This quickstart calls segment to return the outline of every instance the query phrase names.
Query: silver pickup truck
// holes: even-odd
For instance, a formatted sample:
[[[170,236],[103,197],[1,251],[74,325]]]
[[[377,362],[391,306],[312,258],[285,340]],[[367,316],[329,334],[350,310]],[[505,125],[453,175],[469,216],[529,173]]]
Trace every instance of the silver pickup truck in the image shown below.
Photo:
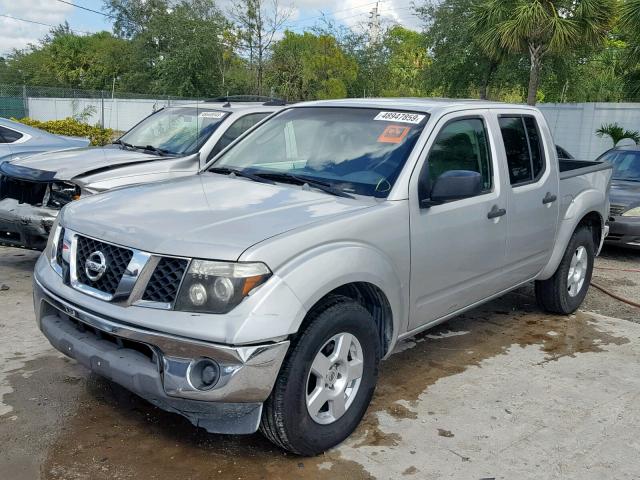
[[[74,200],[125,185],[145,183],[195,174],[212,158],[244,132],[281,107],[282,102],[238,102],[216,101],[181,105],[164,108],[145,118],[112,144],[102,148],[78,148],[71,150],[50,152],[17,158],[10,162],[0,163],[0,243],[38,249],[44,248],[53,222],[61,207]]]
[[[437,101],[413,99],[374,99],[311,102],[286,108],[230,145],[196,176],[112,191],[66,205],[35,268],[34,297],[38,326],[56,349],[162,408],[179,414],[212,433],[251,433],[259,429],[274,443],[300,455],[315,455],[339,443],[355,430],[373,396],[380,360],[390,355],[398,342],[533,280],[541,308],[564,315],[577,310],[588,291],[595,256],[607,234],[609,164],[559,160],[547,124],[538,109],[523,106],[469,101]]]

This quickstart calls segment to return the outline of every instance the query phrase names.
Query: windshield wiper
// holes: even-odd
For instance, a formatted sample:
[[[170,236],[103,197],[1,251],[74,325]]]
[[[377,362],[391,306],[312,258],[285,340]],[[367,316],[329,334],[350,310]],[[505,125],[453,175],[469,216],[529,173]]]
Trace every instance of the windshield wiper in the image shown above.
[[[115,144],[120,145],[126,148],[134,149],[136,148],[135,146],[131,144],[118,139],[111,143]]]
[[[151,145],[142,146],[134,145],[133,147],[137,149],[154,152],[162,156],[172,153],[167,150],[155,147]]]
[[[257,175],[253,174],[241,169],[237,169],[226,167],[213,167],[207,170],[210,172],[237,176],[247,178],[254,181],[262,183],[275,184],[275,182]]]
[[[289,173],[279,172],[256,172],[255,174],[263,177],[272,178],[276,180],[290,181],[302,185],[307,184],[308,186],[316,188],[330,194],[341,197],[354,199],[355,197],[341,190],[330,185],[329,183],[314,179]]]

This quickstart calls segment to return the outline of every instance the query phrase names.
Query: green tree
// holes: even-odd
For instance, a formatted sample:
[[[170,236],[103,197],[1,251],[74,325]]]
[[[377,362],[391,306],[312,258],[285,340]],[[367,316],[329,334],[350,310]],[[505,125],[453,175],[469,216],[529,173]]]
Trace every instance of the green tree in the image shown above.
[[[239,33],[239,44],[244,52],[248,57],[250,70],[255,78],[255,93],[261,96],[264,92],[263,87],[266,63],[270,54],[271,48],[276,39],[276,35],[282,30],[291,13],[290,9],[281,7],[277,0],[232,0],[232,7],[230,11],[230,15]]]
[[[426,73],[426,82],[429,89],[442,96],[471,96],[477,93],[481,99],[487,99],[489,86],[505,57],[497,47],[490,56],[479,44],[472,28],[473,24],[472,9],[475,0],[444,0],[440,2],[431,0],[417,8],[417,14],[423,21],[426,40],[433,57],[431,66]]]
[[[302,34],[286,31],[283,38],[274,44],[268,71],[268,82],[276,94],[290,100],[300,100],[334,98],[339,98],[347,96],[348,86],[355,78],[357,74],[357,64],[349,58],[338,44],[335,38],[329,35],[318,35],[308,32]]]
[[[582,46],[598,46],[603,43],[614,22],[616,10],[616,0],[482,0],[473,7],[473,29],[485,51],[495,59],[499,54],[498,47],[514,53],[525,53],[529,54],[530,70],[527,103],[531,105],[536,104],[541,72],[545,58],[551,53],[560,53]]]
[[[421,96],[426,94],[424,82],[424,72],[431,61],[426,48],[426,40],[423,34],[407,29],[401,26],[393,26],[385,32],[381,44],[385,57],[385,64],[387,72],[386,81],[381,90],[382,96]]]
[[[231,25],[217,7],[214,0],[182,0],[176,3],[165,0],[108,0],[106,7],[115,18],[114,29],[122,38],[129,39],[132,46],[132,63],[137,67],[117,78],[121,89],[144,88],[148,93],[171,94],[183,96],[213,96],[224,93],[222,61],[229,63],[229,59],[224,60],[224,37]]]

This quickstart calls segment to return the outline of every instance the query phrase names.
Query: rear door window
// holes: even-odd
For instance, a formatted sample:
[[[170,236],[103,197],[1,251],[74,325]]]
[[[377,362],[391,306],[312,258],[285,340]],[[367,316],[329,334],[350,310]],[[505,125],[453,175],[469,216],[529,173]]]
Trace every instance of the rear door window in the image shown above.
[[[13,143],[22,138],[24,136],[21,133],[5,127],[0,127],[0,143]]]
[[[540,133],[535,118],[528,116],[501,116],[499,120],[508,166],[511,185],[516,186],[534,182],[542,176],[545,166],[544,152]]]

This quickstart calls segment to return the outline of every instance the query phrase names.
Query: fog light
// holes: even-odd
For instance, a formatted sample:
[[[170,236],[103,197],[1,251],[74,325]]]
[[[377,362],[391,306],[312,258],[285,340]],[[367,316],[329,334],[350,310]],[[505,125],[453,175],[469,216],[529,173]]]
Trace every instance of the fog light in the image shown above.
[[[203,358],[192,364],[189,373],[189,380],[193,387],[199,390],[207,390],[213,388],[219,379],[220,375],[220,368],[216,361],[207,358]]]

